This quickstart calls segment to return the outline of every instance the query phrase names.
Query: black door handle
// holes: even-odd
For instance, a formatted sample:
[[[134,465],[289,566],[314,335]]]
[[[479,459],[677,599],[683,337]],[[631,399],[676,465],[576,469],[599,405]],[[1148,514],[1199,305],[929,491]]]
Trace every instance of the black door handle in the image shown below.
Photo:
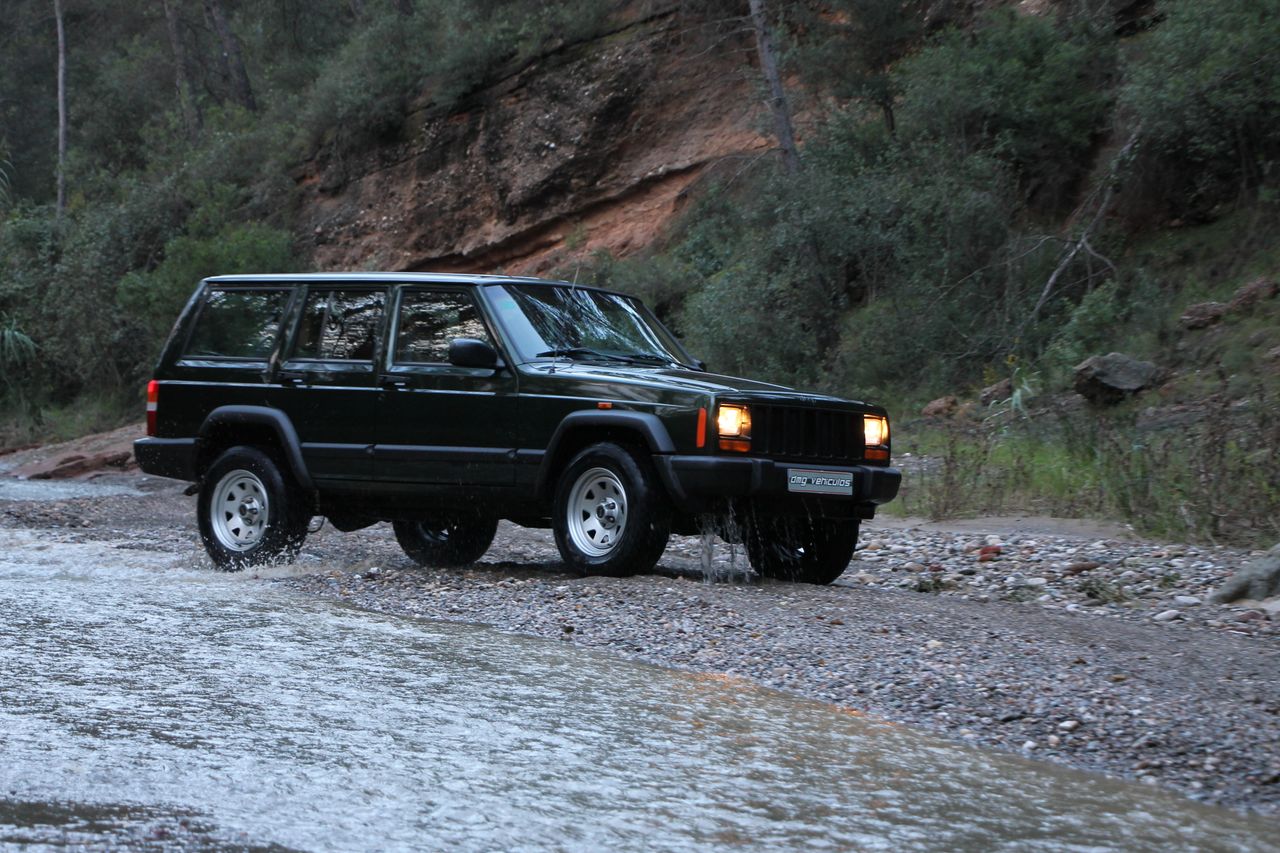
[[[384,377],[381,381],[381,387],[387,390],[402,390],[408,388],[408,381],[404,379],[400,379],[388,377]]]
[[[305,384],[307,376],[304,372],[287,371],[283,371],[278,374],[280,382],[286,385],[294,385]]]

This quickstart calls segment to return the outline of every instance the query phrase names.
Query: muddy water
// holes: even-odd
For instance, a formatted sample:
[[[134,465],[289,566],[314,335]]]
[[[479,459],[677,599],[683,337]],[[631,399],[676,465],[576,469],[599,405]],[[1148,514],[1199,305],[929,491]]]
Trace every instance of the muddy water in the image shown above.
[[[0,530],[0,844],[343,850],[422,849],[918,849],[927,850],[1272,849],[1274,826],[1149,789],[950,744],[825,705],[722,679],[669,672],[554,643],[499,634],[482,628],[384,617],[296,596],[250,576],[215,574],[198,561],[101,544],[64,544],[26,532]]]

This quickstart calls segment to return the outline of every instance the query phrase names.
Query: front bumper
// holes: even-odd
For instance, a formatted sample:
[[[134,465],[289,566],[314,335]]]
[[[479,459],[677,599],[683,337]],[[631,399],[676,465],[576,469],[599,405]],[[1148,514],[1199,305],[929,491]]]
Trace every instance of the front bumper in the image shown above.
[[[188,481],[197,480],[195,469],[195,438],[166,439],[149,437],[136,440],[134,444],[134,454],[140,469],[148,474]]]
[[[746,500],[759,504],[771,505],[775,510],[784,511],[789,507],[798,512],[818,511],[825,515],[872,517],[876,506],[890,501],[897,495],[901,480],[900,470],[893,468],[864,465],[848,466],[783,462],[762,458],[737,458],[671,455],[654,457],[660,476],[679,509],[689,512],[704,512],[716,510],[726,504]],[[789,491],[789,469],[819,470],[850,476],[852,495],[815,494]]]

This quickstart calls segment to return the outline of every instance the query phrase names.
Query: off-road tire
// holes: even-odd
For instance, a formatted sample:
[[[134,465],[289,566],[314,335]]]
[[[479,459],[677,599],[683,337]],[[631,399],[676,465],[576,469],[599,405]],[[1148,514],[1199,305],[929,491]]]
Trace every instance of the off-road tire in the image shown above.
[[[393,529],[398,543],[407,556],[423,567],[453,567],[474,563],[487,552],[496,534],[497,518],[481,515],[441,513],[423,519],[393,521]]]
[[[856,523],[797,517],[751,519],[747,526],[745,544],[749,562],[755,571],[765,578],[821,585],[831,584],[845,571],[855,550],[859,529]]]
[[[563,561],[570,570],[578,573],[620,577],[651,570],[663,554],[670,534],[670,511],[667,499],[648,455],[641,450],[611,442],[602,442],[587,447],[577,454],[560,475],[554,499],[553,526],[556,543]]]
[[[200,535],[207,553],[218,568],[229,571],[265,564],[292,562],[305,540],[311,515],[304,497],[292,478],[272,456],[257,447],[235,446],[222,453],[204,473],[199,491],[197,515]]]

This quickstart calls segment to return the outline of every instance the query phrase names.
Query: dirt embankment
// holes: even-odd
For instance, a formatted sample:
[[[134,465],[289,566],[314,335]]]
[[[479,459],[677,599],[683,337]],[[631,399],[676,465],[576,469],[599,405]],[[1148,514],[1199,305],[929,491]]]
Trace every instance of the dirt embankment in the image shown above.
[[[545,55],[468,99],[463,107],[447,113],[427,102],[407,116],[401,140],[344,157],[323,154],[307,164],[298,179],[303,193],[299,236],[312,250],[317,268],[541,273],[604,248],[620,256],[649,244],[679,210],[689,188],[716,167],[730,175],[769,150],[773,142],[759,132],[761,101],[754,87],[749,42],[709,34],[707,22],[687,18],[671,5],[604,36]]]

